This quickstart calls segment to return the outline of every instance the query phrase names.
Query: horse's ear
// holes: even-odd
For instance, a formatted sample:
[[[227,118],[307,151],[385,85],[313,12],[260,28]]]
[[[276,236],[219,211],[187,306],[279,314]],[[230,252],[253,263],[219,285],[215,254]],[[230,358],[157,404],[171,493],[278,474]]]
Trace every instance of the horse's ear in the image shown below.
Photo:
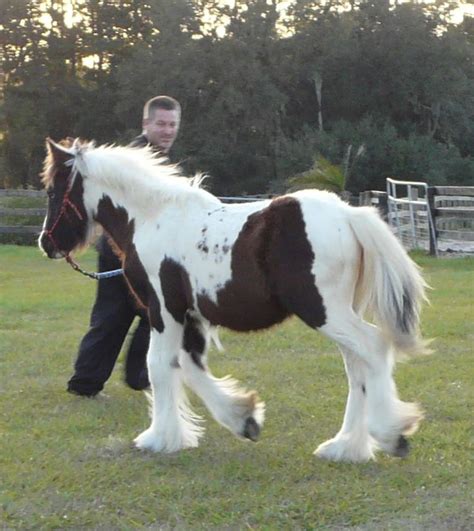
[[[72,153],[70,149],[55,142],[51,138],[47,137],[46,140],[46,145],[48,152],[52,157],[56,165],[61,165],[74,158],[74,153]]]

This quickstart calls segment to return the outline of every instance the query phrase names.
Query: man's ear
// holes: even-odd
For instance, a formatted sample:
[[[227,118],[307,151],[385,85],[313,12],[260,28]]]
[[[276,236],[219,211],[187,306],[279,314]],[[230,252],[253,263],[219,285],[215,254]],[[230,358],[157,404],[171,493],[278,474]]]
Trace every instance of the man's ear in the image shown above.
[[[53,141],[51,138],[47,137],[46,140],[46,146],[48,151],[51,155],[56,165],[60,165],[64,164],[71,159],[74,158],[74,153],[69,149]]]

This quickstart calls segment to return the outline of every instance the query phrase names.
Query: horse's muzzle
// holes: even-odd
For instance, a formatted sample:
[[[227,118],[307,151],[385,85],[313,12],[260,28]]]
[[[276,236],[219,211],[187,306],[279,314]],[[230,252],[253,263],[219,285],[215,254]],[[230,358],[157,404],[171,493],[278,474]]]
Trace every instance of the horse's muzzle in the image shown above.
[[[64,258],[64,254],[60,250],[56,248],[46,231],[42,231],[38,239],[38,244],[40,249],[51,259],[59,259]]]

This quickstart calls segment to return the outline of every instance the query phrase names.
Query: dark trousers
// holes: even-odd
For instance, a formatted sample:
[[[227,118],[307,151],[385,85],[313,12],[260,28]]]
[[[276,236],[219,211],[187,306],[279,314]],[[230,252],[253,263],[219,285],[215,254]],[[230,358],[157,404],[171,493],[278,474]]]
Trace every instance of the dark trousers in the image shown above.
[[[125,381],[131,388],[140,390],[149,386],[148,376],[146,366],[146,358],[149,342],[149,328],[148,319],[139,311],[124,279],[120,276],[98,281],[98,288],[95,302],[92,310],[89,330],[81,341],[73,375],[68,383],[68,390],[78,394],[92,396],[101,391],[111,374],[128,332],[135,317],[139,316],[139,323],[135,330],[127,353],[125,365]],[[99,260],[99,271],[105,271],[120,268],[120,263],[103,236],[98,242]]]

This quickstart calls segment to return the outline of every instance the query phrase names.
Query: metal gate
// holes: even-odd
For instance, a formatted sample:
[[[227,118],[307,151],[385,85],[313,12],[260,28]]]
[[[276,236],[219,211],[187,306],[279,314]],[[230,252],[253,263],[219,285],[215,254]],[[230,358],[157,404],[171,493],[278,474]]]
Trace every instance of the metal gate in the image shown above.
[[[428,185],[422,182],[400,181],[389,178],[386,178],[387,186],[388,221],[392,229],[407,249],[419,249],[430,250],[430,236],[435,243],[434,249],[437,249],[436,240],[436,232],[428,202]]]

